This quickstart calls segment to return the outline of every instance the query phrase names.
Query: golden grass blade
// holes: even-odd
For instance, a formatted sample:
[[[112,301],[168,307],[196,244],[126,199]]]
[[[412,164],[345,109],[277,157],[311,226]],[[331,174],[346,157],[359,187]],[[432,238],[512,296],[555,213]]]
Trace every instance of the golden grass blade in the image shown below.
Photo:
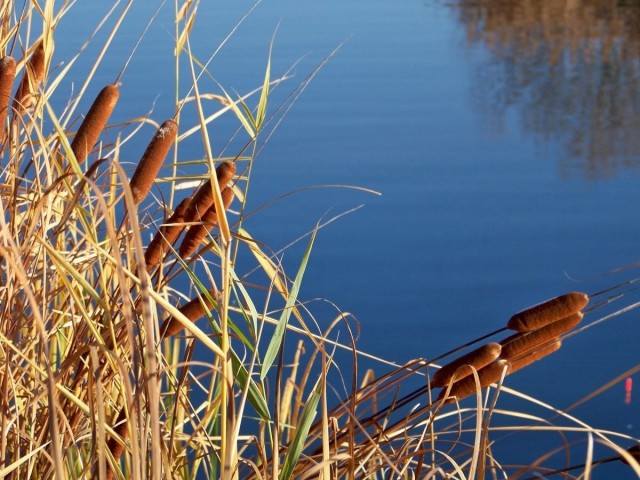
[[[202,225],[193,225],[186,234],[180,246],[179,253],[182,258],[189,257],[198,247],[208,234],[211,229],[218,223],[218,213],[216,212],[215,205],[212,205],[201,218]],[[226,187],[221,193],[223,204],[226,211],[234,200],[234,194],[232,188]]]
[[[130,182],[130,188],[133,195],[134,204],[139,204],[147,195],[172,145],[176,138],[178,131],[178,124],[173,120],[167,120],[159,127],[144,153],[138,165]]]
[[[6,129],[5,122],[8,115],[9,104],[16,73],[16,61],[10,56],[5,56],[0,61],[0,143],[4,142],[6,135]]]
[[[81,163],[85,161],[96,143],[115,107],[119,97],[119,90],[117,86],[110,84],[103,88],[96,97],[71,144],[71,148],[75,155],[78,162]]]
[[[531,331],[542,327],[550,323],[567,317],[582,310],[589,303],[589,298],[586,294],[579,292],[571,292],[533,306],[515,314],[511,317],[507,324],[507,328],[521,332]]]
[[[492,342],[476,349],[445,365],[435,373],[431,381],[431,387],[440,387],[448,385],[455,375],[457,381],[467,376],[472,374],[472,369],[479,370],[496,360],[500,355],[502,347],[499,343]]]

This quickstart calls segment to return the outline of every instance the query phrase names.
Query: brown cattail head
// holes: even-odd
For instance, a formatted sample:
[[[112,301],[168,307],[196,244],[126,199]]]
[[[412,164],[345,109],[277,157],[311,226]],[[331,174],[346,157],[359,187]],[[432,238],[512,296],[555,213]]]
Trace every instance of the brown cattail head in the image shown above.
[[[124,406],[120,411],[113,427],[114,432],[125,442],[129,436],[129,430],[127,418],[134,418],[137,410],[135,402],[130,408],[128,417]],[[109,438],[107,442],[107,447],[117,463],[124,452],[124,446],[113,438]],[[107,468],[107,479],[111,480],[114,476],[114,471],[108,463]]]
[[[472,367],[477,371],[490,364],[500,356],[502,346],[498,343],[492,342],[464,355],[457,359],[447,364],[435,373],[431,382],[431,387],[441,387],[447,385],[455,377],[457,382],[467,376],[472,374]]]
[[[213,308],[214,304],[206,295],[196,296],[195,298],[179,308],[179,311],[188,319],[192,322],[196,322],[198,320]],[[160,338],[166,338],[175,334],[184,328],[181,322],[173,317],[168,317],[163,323],[160,328]],[[216,289],[208,291],[210,297],[215,300],[218,296],[218,293]]]
[[[16,61],[10,56],[4,56],[0,61],[0,142],[4,141],[5,135],[5,123],[8,113],[9,103],[11,96],[11,92],[15,78],[16,72]]]
[[[511,317],[507,324],[509,329],[521,332],[532,331],[550,323],[567,317],[582,310],[589,303],[589,298],[586,294],[579,292],[571,292],[560,296],[531,307],[516,314]]]
[[[563,342],[558,338],[548,341],[544,344],[530,350],[524,354],[514,358],[513,360],[509,360],[509,365],[507,373],[511,374],[530,365],[535,362],[555,352],[561,348]]]
[[[636,444],[631,447],[627,449],[627,451],[636,461],[636,462],[640,463],[640,444]],[[621,457],[621,461],[629,466],[629,462],[623,457]]]
[[[147,195],[177,135],[178,131],[178,124],[173,120],[167,120],[159,127],[144,153],[138,165],[130,182],[130,186],[133,196],[135,204],[139,204]]]
[[[218,223],[218,215],[213,204],[201,218],[201,224],[192,226],[188,231],[180,246],[179,253],[183,259],[191,255],[213,227]],[[233,190],[227,186],[221,193],[223,204],[225,210],[230,206],[234,198]]]
[[[36,48],[30,59],[25,66],[25,71],[21,82],[14,97],[13,107],[15,112],[20,115],[34,104],[34,96],[44,78],[45,64],[45,53],[42,41]]]
[[[84,162],[87,158],[91,150],[96,143],[109,118],[115,107],[119,97],[119,88],[115,85],[111,84],[103,88],[98,95],[91,106],[76,135],[71,145],[72,150],[78,162]]]
[[[536,330],[528,332],[522,332],[511,336],[501,341],[502,349],[501,357],[510,360],[538,347],[554,340],[559,336],[577,326],[581,321],[584,315],[579,312],[562,319],[551,323]]]
[[[438,400],[443,400],[447,403],[451,403],[455,401],[459,401],[477,391],[478,387],[474,376],[472,375],[455,382],[450,389],[449,395],[445,397],[447,389],[443,388],[439,395]],[[508,360],[499,359],[477,371],[479,382],[479,387],[483,389],[500,380],[505,369],[509,364]]]
[[[192,198],[186,198],[179,203],[174,212],[167,220],[165,225],[161,226],[159,230],[150,243],[145,251],[145,261],[147,269],[150,269],[157,265],[163,257],[169,245],[172,245],[177,239],[184,229],[184,216]]]
[[[213,204],[214,202],[211,180],[210,179],[200,186],[194,195],[191,205],[185,217],[187,223],[200,221],[202,217]],[[235,175],[236,169],[235,163],[229,162],[224,162],[216,168],[216,177],[221,192],[223,191]]]

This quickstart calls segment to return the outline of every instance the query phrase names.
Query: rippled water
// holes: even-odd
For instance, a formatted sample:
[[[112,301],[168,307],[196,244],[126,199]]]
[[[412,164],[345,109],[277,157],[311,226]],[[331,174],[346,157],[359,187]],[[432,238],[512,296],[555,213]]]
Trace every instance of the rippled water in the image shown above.
[[[361,320],[360,349],[400,362],[417,357],[432,357],[501,326],[513,312],[568,290],[596,291],[633,276],[635,271],[602,276],[606,271],[638,260],[640,177],[639,7],[611,1],[530,1],[454,0],[443,2],[371,0],[323,1],[265,0],[236,32],[211,65],[217,80],[226,88],[243,92],[260,84],[272,33],[276,32],[273,53],[273,74],[282,74],[299,58],[294,78],[273,94],[277,103],[344,39],[349,39],[303,93],[255,162],[250,202],[254,208],[298,188],[325,184],[360,185],[383,193],[379,196],[334,187],[295,194],[264,210],[247,224],[254,236],[277,250],[313,227],[317,221],[364,204],[363,208],[322,229],[317,239],[302,294],[304,298],[326,297]],[[560,353],[508,379],[507,384],[563,408],[638,363],[639,315],[633,311],[568,339]],[[171,82],[171,22],[161,19],[152,29],[122,82],[127,100],[118,115],[143,114],[157,98],[155,119],[170,114],[173,92]],[[640,435],[637,397],[625,405],[623,387],[620,383],[579,409],[578,414],[595,426]],[[204,2],[194,36],[195,55],[205,58],[213,52],[251,2]],[[152,7],[144,4],[126,26],[113,56],[98,75],[111,80]],[[211,128],[215,150],[221,152],[232,129],[232,122]],[[284,253],[285,263],[293,273],[304,245],[300,244]]]

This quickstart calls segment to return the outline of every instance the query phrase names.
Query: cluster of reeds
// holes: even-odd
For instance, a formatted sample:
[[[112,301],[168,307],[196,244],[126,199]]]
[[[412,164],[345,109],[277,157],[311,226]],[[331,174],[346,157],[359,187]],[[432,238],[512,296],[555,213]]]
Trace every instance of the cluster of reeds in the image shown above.
[[[375,478],[437,476],[473,478],[487,450],[450,437],[465,426],[465,409],[454,402],[492,382],[559,347],[560,337],[581,320],[587,297],[572,293],[512,317],[508,325],[519,332],[499,342],[493,342],[444,366],[425,384],[431,362],[419,358],[378,378],[368,373],[360,383],[352,318],[337,310],[331,323],[315,317],[312,306],[297,299],[317,231],[312,232],[295,276],[286,275],[279,258],[248,232],[244,224],[250,168],[260,139],[268,125],[267,104],[274,81],[267,66],[255,109],[246,104],[251,94],[235,99],[224,93],[204,94],[187,38],[196,22],[197,1],[176,2],[176,53],[187,62],[192,89],[175,98],[175,116],[158,125],[150,117],[111,124],[121,98],[135,96],[122,72],[105,86],[88,74],[79,90],[72,90],[67,68],[53,69],[49,66],[64,64],[64,44],[54,50],[56,27],[70,5],[47,0],[41,6],[31,1],[20,11],[7,2],[0,9],[0,355],[0,475],[4,478],[225,478]],[[214,157],[207,132],[210,122],[228,111],[249,136],[233,156]],[[182,142],[197,132],[202,136],[202,158],[181,163]],[[116,15],[109,36],[114,37],[131,4],[116,6],[95,27],[101,29]],[[65,107],[51,104],[53,89],[69,88],[74,97]],[[140,158],[134,167],[119,157],[125,140]],[[617,454],[638,471],[636,450]],[[221,100],[209,117],[203,99]],[[444,387],[439,398],[432,400],[431,389]],[[241,215],[229,214],[235,198]],[[488,423],[475,430],[485,435],[491,429]],[[453,414],[460,420],[440,427]],[[349,387],[331,397],[340,383]],[[180,174],[195,164],[199,171]],[[144,125],[154,124],[155,132],[146,132]],[[352,381],[342,378],[353,367]],[[424,385],[413,390],[417,378]],[[45,28],[34,28],[37,18]],[[251,265],[240,273],[239,264]]]

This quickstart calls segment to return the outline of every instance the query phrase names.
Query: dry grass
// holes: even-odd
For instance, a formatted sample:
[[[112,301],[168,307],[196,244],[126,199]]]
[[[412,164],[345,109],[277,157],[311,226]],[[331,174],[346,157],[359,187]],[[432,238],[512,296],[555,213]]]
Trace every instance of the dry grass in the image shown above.
[[[48,0],[39,5],[27,1],[24,10],[14,11],[10,2],[0,6],[1,46],[24,45],[24,55],[15,63],[23,78],[11,101],[6,95],[14,89],[11,60],[0,62],[0,98],[12,111],[13,121],[1,121],[0,234],[0,476],[6,478],[210,479],[289,478],[478,478],[488,471],[500,475],[556,469],[533,456],[524,468],[497,457],[492,450],[503,432],[535,434],[551,429],[570,441],[558,441],[559,451],[593,451],[593,439],[638,474],[640,467],[627,450],[634,438],[589,427],[565,412],[549,407],[535,414],[496,409],[498,388],[492,382],[549,352],[540,344],[507,361],[500,343],[490,343],[474,353],[448,363],[453,376],[437,374],[435,383],[428,380],[433,363],[421,358],[400,366],[375,358],[390,370],[377,378],[370,372],[360,381],[353,318],[336,308],[334,318],[315,318],[314,305],[297,298],[319,227],[312,232],[295,276],[285,273],[278,257],[247,231],[248,185],[261,138],[269,138],[279,121],[268,112],[287,112],[289,103],[270,110],[270,91],[285,80],[272,78],[269,61],[259,88],[236,99],[208,80],[211,74],[191,54],[190,35],[199,2],[175,2],[176,81],[183,74],[191,79],[190,91],[179,90],[172,106],[179,115],[160,126],[129,181],[130,163],[120,158],[123,145],[135,150],[141,125],[154,120],[137,118],[119,125],[107,125],[118,96],[136,97],[124,78],[121,91],[110,85],[98,95],[70,145],[77,119],[74,110],[93,83],[93,69],[80,79],[67,78],[68,68],[55,69],[47,76],[46,64],[66,65],[64,44],[53,51],[57,25],[66,8]],[[232,157],[214,157],[207,129],[223,112],[233,112],[242,144]],[[74,81],[84,86],[64,108],[50,103],[52,89],[67,89]],[[95,19],[96,28],[110,28],[109,38],[115,34],[130,5],[114,4],[119,18]],[[202,139],[200,159],[183,161],[182,143],[198,132]],[[190,261],[191,247],[174,248],[186,226],[197,247],[206,236],[206,246]],[[36,19],[51,28],[44,39],[29,40]],[[186,186],[201,183],[195,193],[174,207],[172,202]],[[112,141],[103,140],[100,157],[91,152],[107,127]],[[554,348],[579,329],[552,338]],[[492,422],[495,416],[516,420],[506,426]],[[291,101],[305,89],[306,79],[287,98]],[[524,396],[502,385],[500,395]],[[240,214],[226,210],[237,197]],[[99,59],[110,53],[108,41],[97,54]],[[454,402],[475,393],[476,402]],[[162,165],[173,168],[173,174],[160,175]],[[534,398],[525,398],[532,409],[541,407]],[[599,464],[590,457],[582,472]],[[439,396],[430,388],[443,383]],[[159,195],[147,196],[154,184]],[[627,305],[612,315],[635,307]]]

